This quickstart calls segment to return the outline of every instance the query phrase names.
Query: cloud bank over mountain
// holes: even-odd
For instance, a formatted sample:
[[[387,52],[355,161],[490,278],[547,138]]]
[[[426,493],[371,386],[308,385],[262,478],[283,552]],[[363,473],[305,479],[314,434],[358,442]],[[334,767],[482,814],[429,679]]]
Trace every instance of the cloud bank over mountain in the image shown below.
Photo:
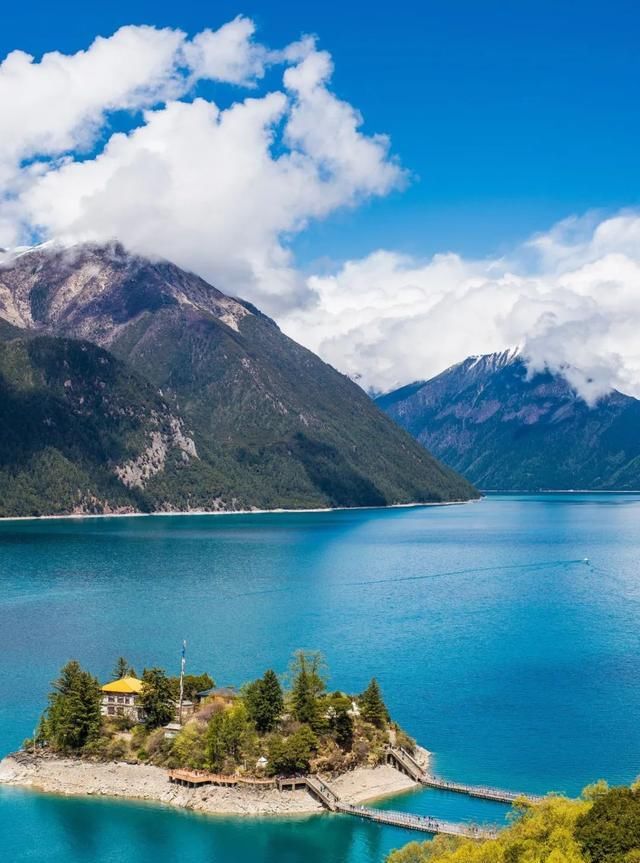
[[[629,212],[600,220],[594,215],[564,220],[547,233],[535,236],[502,258],[470,260],[449,252],[421,261],[387,250],[379,250],[363,259],[346,262],[335,275],[310,277],[309,284],[318,299],[316,306],[291,313],[284,321],[285,329],[295,338],[305,337],[306,343],[334,365],[358,377],[364,386],[382,390],[430,377],[471,354],[485,354],[519,344],[531,370],[561,371],[583,398],[592,403],[612,388],[640,397],[640,214]]]
[[[204,30],[191,38],[177,30],[131,25],[71,56],[52,51],[37,60],[22,51],[11,52],[0,65],[0,105],[4,128],[0,141],[0,248],[56,237],[66,242],[122,240],[133,252],[164,256],[210,280],[227,293],[238,293],[277,318],[286,332],[368,387],[381,390],[433,375],[472,353],[487,353],[520,344],[532,368],[560,369],[589,403],[613,387],[640,397],[640,350],[636,335],[640,327],[640,215],[635,212],[568,219],[498,258],[471,260],[449,251],[424,261],[384,249],[343,264],[331,275],[303,275],[291,253],[291,239],[313,221],[403,186],[408,175],[391,153],[387,136],[365,134],[359,110],[331,91],[332,59],[311,36],[276,50],[258,41],[252,20],[240,16],[216,30]]]
[[[230,290],[241,292],[273,313],[310,301],[309,287],[295,268],[285,240],[312,220],[375,195],[383,195],[403,182],[403,170],[389,155],[388,138],[362,134],[360,114],[331,91],[332,60],[309,36],[276,52],[255,41],[253,21],[240,17],[215,31],[206,30],[189,39],[178,30],[125,26],[109,38],[98,38],[87,50],[71,55],[48,53],[38,61],[23,52],[13,51],[0,66],[0,106],[4,120],[0,148],[0,246],[7,247],[38,238],[103,241],[118,237],[136,252],[164,255]],[[197,87],[210,83],[235,85],[230,103],[221,108],[206,89],[206,98]],[[272,91],[260,84],[267,70],[280,74]],[[219,95],[228,100],[228,88]]]

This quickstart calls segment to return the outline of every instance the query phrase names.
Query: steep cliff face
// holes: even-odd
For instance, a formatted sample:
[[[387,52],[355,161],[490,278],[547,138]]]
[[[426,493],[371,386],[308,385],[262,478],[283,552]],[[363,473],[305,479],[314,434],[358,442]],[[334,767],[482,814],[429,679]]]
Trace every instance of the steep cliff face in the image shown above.
[[[0,336],[9,344],[46,336],[64,353],[61,340],[81,341],[100,348],[159,399],[163,407],[155,410],[164,431],[145,421],[139,447],[122,459],[104,458],[115,481],[148,509],[195,509],[377,505],[415,501],[465,500],[478,494],[467,482],[434,459],[383,414],[354,383],[281,333],[275,323],[249,304],[227,296],[194,275],[164,261],[152,261],[129,254],[121,245],[36,249],[22,254],[0,270]],[[136,412],[139,396],[132,393],[131,409]],[[10,447],[5,458],[10,468]],[[16,381],[4,380],[10,389]]]
[[[501,353],[469,358],[428,381],[418,382],[378,398],[377,404],[439,458],[462,473],[480,488],[498,490],[581,489],[640,489],[640,401],[614,391],[591,408],[578,397],[563,377],[546,373],[529,376],[525,364],[515,350]]]

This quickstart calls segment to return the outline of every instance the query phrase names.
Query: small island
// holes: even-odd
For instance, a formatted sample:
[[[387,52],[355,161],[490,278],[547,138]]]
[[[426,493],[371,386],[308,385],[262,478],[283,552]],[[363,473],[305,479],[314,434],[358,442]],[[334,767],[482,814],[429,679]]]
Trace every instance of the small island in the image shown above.
[[[425,770],[430,756],[391,719],[375,677],[359,695],[327,690],[327,668],[321,653],[300,650],[294,654],[287,674],[279,676],[271,669],[241,688],[217,687],[209,673],[172,677],[159,667],[146,668],[140,677],[124,658],[118,659],[110,681],[102,684],[75,660],[67,663],[54,683],[34,738],[25,741],[23,749],[0,762],[0,783],[29,786],[42,791],[78,795],[101,795],[151,800],[204,812],[225,814],[274,815],[314,813],[327,806],[325,781],[343,804],[350,805],[419,787],[415,779],[392,766],[389,752],[403,752]]]

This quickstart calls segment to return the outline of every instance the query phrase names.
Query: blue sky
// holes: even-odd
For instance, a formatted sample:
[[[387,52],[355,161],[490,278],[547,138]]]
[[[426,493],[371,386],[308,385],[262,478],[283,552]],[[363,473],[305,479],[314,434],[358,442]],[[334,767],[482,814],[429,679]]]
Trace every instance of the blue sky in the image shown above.
[[[336,62],[332,89],[363,112],[366,132],[388,132],[395,153],[413,176],[408,187],[354,210],[338,212],[294,240],[298,261],[303,268],[323,258],[359,257],[380,246],[419,255],[452,249],[467,255],[493,254],[570,214],[598,208],[606,212],[639,204],[640,188],[638,167],[640,131],[637,91],[640,80],[640,7],[635,2],[575,2],[468,0],[416,3],[396,2],[379,12],[369,2],[271,3],[114,2],[94,4],[62,2],[14,4],[4,9],[0,38],[1,55],[18,47],[37,56],[52,49],[70,53],[87,47],[97,34],[108,35],[122,24],[143,23],[181,28],[190,33],[220,25],[240,12],[256,20],[260,40],[275,47],[287,44],[305,32],[315,33]]]

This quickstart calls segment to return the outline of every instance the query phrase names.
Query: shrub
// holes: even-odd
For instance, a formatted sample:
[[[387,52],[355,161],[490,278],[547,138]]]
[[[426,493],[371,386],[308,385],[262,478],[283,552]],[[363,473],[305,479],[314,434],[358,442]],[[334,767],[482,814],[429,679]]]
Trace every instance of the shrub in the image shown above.
[[[269,772],[273,775],[281,773],[287,775],[308,772],[310,768],[310,762],[313,754],[316,750],[318,745],[318,739],[309,726],[303,724],[295,733],[286,738],[274,735],[269,744]]]
[[[576,827],[576,836],[584,853],[592,863],[626,863],[640,856],[640,792],[625,787],[611,789],[596,796],[591,809],[578,819]],[[629,857],[632,852],[635,856]]]

